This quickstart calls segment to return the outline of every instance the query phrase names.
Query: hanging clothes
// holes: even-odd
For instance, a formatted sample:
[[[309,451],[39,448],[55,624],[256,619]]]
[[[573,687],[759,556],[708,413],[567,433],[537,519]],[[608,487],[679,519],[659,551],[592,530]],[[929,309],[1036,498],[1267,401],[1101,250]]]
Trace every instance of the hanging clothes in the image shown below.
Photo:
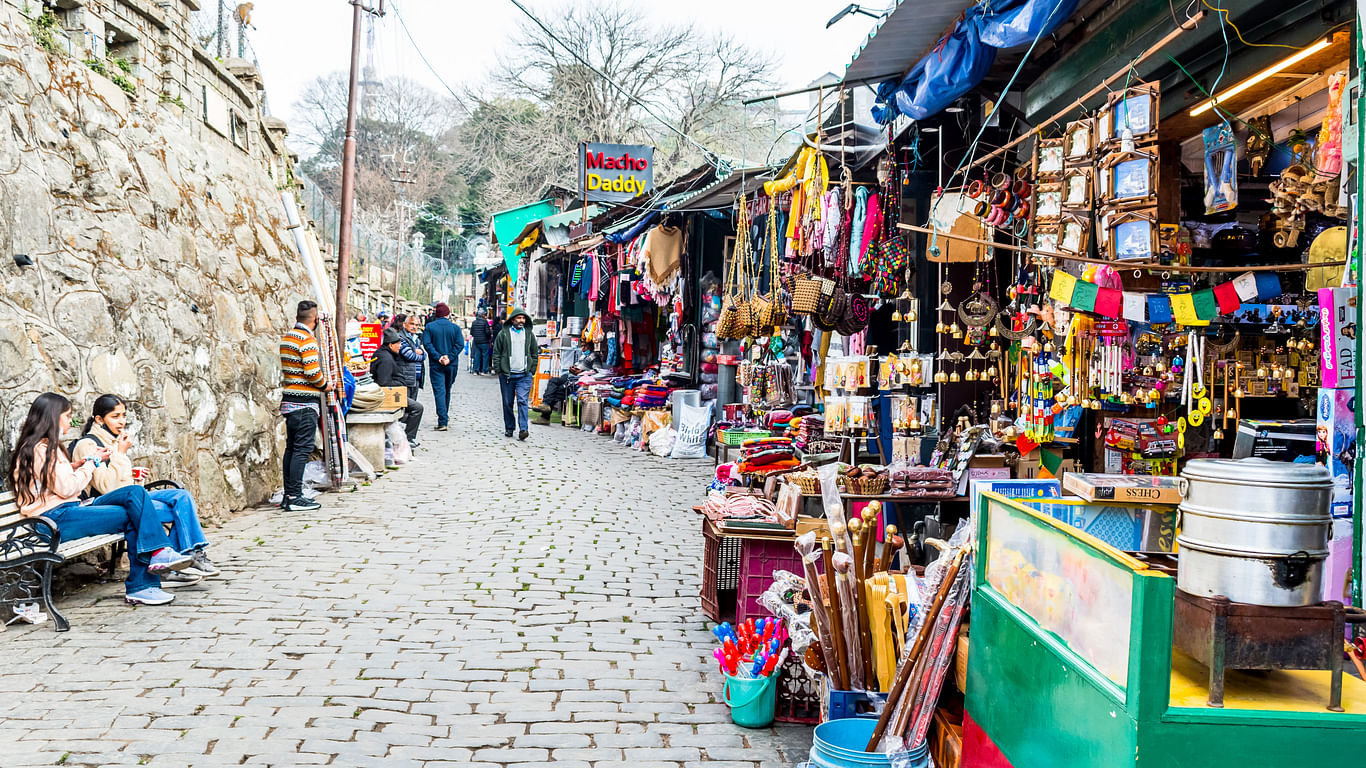
[[[854,195],[855,200],[851,228],[850,247],[848,258],[851,270],[861,267],[861,259],[863,251],[863,233],[870,190],[866,187],[858,187]]]
[[[876,193],[871,193],[868,198],[862,237],[862,243],[860,247],[858,260],[860,268],[865,263],[871,249],[875,244],[876,239],[881,227],[883,215],[881,208],[881,196]]]

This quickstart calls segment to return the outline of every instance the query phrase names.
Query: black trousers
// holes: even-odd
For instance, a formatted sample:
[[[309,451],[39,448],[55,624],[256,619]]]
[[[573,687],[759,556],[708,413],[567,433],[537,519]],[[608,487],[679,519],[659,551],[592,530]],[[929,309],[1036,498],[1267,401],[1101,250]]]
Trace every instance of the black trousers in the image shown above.
[[[284,415],[287,432],[287,436],[284,457],[284,500],[299,498],[303,493],[302,483],[305,466],[315,447],[315,433],[319,424],[319,414],[311,408],[303,408]]]
[[[415,388],[410,388],[409,400],[401,420],[405,428],[405,435],[410,443],[416,441],[421,420],[424,412],[424,407],[416,401]]]

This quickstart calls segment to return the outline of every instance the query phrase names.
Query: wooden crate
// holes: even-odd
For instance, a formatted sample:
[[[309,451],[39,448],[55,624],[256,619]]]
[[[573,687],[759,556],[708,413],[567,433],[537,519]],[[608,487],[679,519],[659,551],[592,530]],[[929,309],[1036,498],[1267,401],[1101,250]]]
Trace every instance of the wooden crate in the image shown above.
[[[382,387],[385,396],[379,407],[375,409],[381,411],[403,409],[407,407],[407,389],[404,387]]]

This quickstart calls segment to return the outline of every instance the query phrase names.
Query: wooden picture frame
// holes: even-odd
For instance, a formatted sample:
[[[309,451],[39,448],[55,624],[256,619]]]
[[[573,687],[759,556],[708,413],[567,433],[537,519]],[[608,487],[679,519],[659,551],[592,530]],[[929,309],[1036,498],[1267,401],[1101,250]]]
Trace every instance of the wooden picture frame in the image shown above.
[[[1146,144],[1156,140],[1158,133],[1160,98],[1160,86],[1156,83],[1140,83],[1110,94],[1099,116],[1094,146],[1102,150],[1115,148],[1123,144],[1125,127],[1129,129],[1130,136],[1135,144]]]
[[[1061,217],[1063,212],[1063,186],[1060,182],[1039,183],[1035,188],[1032,209],[1033,219],[1043,221],[1055,221]]]
[[[1080,257],[1085,257],[1089,252],[1091,233],[1091,222],[1089,214],[1081,214],[1069,213],[1064,215],[1059,223],[1058,250],[1063,254]]]
[[[1069,122],[1064,133],[1064,157],[1066,165],[1081,164],[1090,164],[1094,156],[1096,138],[1095,133],[1097,122],[1093,119],[1088,118],[1080,120]]]
[[[1093,178],[1094,170],[1093,166],[1075,166],[1067,168],[1062,181],[1063,189],[1062,207],[1066,209],[1091,209],[1094,201],[1094,182]]]
[[[1159,253],[1158,225],[1155,207],[1141,210],[1116,211],[1106,219],[1107,236],[1106,249],[1108,258],[1114,261],[1154,261]]]
[[[1037,252],[1053,255],[1060,255],[1059,244],[1060,229],[1057,223],[1035,222],[1032,235],[1031,246]]]
[[[1063,138],[1055,138],[1053,139],[1040,139],[1037,146],[1038,150],[1038,159],[1036,173],[1036,178],[1041,182],[1059,179],[1065,168],[1065,151]]]
[[[1101,167],[1100,184],[1097,190],[1097,197],[1104,205],[1121,208],[1130,207],[1148,207],[1156,204],[1157,189],[1158,157],[1153,153],[1138,150],[1131,152],[1112,152],[1105,157]]]

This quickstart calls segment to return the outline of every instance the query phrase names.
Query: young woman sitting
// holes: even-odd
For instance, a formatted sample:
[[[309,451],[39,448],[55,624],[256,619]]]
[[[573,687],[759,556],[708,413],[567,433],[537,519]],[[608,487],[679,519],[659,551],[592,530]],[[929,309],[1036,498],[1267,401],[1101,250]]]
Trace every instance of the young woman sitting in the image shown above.
[[[71,422],[72,412],[68,399],[51,391],[37,397],[24,420],[11,460],[9,479],[20,513],[26,517],[42,516],[56,525],[61,536],[69,541],[93,535],[123,532],[127,547],[130,569],[126,584],[126,600],[131,604],[161,605],[170,603],[175,597],[160,588],[159,575],[189,567],[193,558],[174,549],[146,491],[140,485],[126,486],[84,505],[80,500],[81,492],[89,485],[94,472],[110,456],[109,448],[96,449],[89,458],[72,464],[61,441],[63,428]]]
[[[127,456],[133,442],[126,430],[127,408],[125,401],[113,394],[103,394],[94,401],[91,418],[86,422],[82,437],[74,443],[71,452],[73,463],[95,455],[101,448],[110,450],[107,463],[94,470],[91,485],[91,495],[106,494],[125,487],[139,484],[134,477],[132,460]],[[208,558],[205,551],[208,543],[199,520],[192,495],[186,490],[175,488],[148,491],[160,522],[171,525],[171,534],[177,550],[192,557],[193,563],[189,568],[162,577],[162,587],[179,587],[196,583],[205,577],[218,575],[220,571]]]

